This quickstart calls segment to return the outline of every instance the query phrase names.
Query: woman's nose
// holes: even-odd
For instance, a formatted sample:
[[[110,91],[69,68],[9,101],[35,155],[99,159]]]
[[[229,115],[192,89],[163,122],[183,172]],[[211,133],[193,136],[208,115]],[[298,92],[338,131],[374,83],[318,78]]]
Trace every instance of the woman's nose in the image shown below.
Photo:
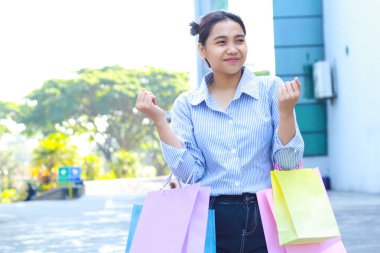
[[[237,53],[237,49],[235,45],[232,44],[228,46],[227,51],[228,54],[236,54]]]

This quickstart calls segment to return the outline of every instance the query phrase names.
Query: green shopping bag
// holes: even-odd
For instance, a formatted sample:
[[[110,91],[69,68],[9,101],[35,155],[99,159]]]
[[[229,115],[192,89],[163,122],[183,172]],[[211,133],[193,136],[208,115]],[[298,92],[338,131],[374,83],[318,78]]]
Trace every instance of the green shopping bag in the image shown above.
[[[340,236],[339,229],[325,189],[319,173],[318,169],[296,169],[298,170],[282,171],[275,170],[271,171],[271,175],[276,223],[279,237],[280,245],[308,244],[309,243],[319,243],[332,238]]]

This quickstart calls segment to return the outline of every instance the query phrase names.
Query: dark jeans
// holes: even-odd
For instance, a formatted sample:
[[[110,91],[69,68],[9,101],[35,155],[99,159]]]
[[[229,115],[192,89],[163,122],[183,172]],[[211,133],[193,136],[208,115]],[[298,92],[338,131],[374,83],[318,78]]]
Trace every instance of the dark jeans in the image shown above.
[[[210,208],[215,210],[216,239],[217,253],[268,253],[267,249],[259,210],[256,195],[247,193],[242,195],[223,195],[210,198]]]

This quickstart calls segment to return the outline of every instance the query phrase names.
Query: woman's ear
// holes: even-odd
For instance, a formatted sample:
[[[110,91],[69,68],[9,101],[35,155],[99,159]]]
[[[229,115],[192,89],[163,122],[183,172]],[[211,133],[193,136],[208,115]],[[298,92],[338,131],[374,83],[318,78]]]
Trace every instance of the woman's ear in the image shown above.
[[[200,43],[198,43],[198,50],[201,56],[205,61],[206,59],[206,54],[205,47]]]

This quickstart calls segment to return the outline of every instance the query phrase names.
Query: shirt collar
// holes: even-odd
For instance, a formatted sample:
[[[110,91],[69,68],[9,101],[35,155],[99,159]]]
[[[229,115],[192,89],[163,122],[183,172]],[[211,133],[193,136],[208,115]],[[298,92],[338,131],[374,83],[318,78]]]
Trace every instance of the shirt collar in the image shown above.
[[[253,82],[255,78],[255,74],[248,69],[243,66],[242,68],[243,74],[240,80],[236,91],[235,98],[239,98],[242,92],[256,99],[259,99],[259,88],[257,82]],[[203,101],[207,100],[209,94],[207,86],[212,83],[214,77],[212,72],[208,73],[202,80],[200,87],[193,92],[193,96],[191,97],[190,102],[193,105],[198,105]]]

